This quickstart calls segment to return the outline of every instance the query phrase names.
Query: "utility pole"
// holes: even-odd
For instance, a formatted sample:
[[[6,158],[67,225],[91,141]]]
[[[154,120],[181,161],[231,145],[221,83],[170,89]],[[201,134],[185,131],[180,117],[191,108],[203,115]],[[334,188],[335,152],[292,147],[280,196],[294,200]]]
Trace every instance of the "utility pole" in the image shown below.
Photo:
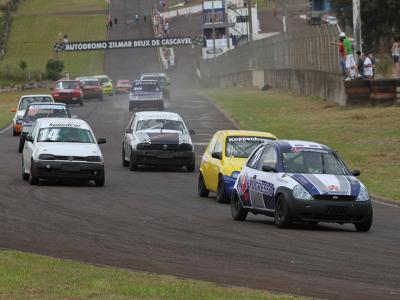
[[[362,39],[361,20],[361,13],[360,0],[352,0],[353,4],[353,32],[355,45],[355,51],[361,51],[362,53]]]
[[[283,0],[283,20],[282,18],[283,24],[283,32],[286,33],[288,32],[287,17],[288,12],[287,7],[287,0]]]
[[[252,18],[252,2],[251,0],[247,0],[248,12],[248,16],[249,36],[248,40],[250,43],[253,39],[253,35]]]
[[[215,34],[216,36],[215,27],[215,15],[214,4],[214,0],[212,0],[212,27],[213,43],[213,52],[215,57],[216,53],[216,47]]]

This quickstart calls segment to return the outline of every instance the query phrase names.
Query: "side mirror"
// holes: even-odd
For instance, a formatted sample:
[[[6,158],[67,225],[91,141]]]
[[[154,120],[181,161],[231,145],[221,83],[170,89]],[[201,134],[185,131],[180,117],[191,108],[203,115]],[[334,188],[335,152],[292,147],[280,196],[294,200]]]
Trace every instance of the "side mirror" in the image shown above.
[[[222,153],[220,152],[213,152],[212,154],[212,158],[213,158],[217,159],[222,160]]]
[[[361,174],[362,173],[358,170],[354,170],[353,172],[352,170],[352,175],[356,177],[360,176]]]
[[[15,107],[10,110],[12,112],[16,112],[17,111]]]
[[[191,129],[188,131],[190,135],[193,135],[197,132],[195,130]]]
[[[129,128],[125,130],[125,133],[132,134],[133,132],[134,131],[130,128]]]
[[[100,138],[97,140],[97,144],[105,144],[106,143],[106,139],[104,138]]]
[[[267,172],[271,172],[275,173],[277,172],[276,168],[273,167],[269,165],[263,165],[262,167],[262,171]]]
[[[25,138],[25,142],[26,141],[33,143],[34,141],[33,137],[29,135]]]

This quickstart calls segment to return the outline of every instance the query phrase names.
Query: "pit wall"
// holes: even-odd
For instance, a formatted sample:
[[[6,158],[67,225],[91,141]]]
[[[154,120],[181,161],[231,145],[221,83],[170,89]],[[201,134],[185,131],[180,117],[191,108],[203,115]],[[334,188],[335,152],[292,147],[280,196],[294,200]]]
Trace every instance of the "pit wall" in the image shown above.
[[[204,85],[208,87],[219,87],[244,86],[261,88],[268,86],[275,88],[291,90],[307,96],[319,96],[327,101],[334,102],[340,105],[346,105],[346,94],[339,65],[338,46],[332,43],[337,41],[338,31],[335,26],[316,26],[292,33],[278,35],[246,44],[215,58],[206,60],[200,60],[198,73]]]

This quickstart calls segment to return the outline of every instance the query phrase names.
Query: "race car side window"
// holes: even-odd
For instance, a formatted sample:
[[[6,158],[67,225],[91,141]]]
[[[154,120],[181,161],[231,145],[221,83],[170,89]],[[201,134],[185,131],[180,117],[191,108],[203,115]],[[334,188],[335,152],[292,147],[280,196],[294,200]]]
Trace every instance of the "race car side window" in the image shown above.
[[[213,151],[213,150],[215,147],[216,140],[217,140],[219,135],[214,135],[214,136],[210,142],[208,148],[207,147],[207,151],[210,155]]]
[[[32,132],[31,130],[31,135],[33,138],[34,141],[36,138],[36,136],[38,131],[39,125],[38,127],[37,122],[34,122]]]
[[[136,114],[134,114],[129,122],[128,127],[127,125],[127,129],[135,129],[133,128],[135,124]]]
[[[264,147],[260,147],[259,149],[255,151],[251,157],[249,159],[246,165],[247,165],[247,167],[254,169],[256,169],[257,165],[259,161],[259,159],[263,151]]]
[[[218,140],[217,138],[213,152],[223,153],[222,152],[222,142],[220,138],[218,136]]]
[[[266,165],[270,166],[275,168],[277,164],[277,160],[278,161],[276,149],[271,145],[267,145],[264,150],[260,158],[257,169],[260,170],[262,170],[263,166]]]

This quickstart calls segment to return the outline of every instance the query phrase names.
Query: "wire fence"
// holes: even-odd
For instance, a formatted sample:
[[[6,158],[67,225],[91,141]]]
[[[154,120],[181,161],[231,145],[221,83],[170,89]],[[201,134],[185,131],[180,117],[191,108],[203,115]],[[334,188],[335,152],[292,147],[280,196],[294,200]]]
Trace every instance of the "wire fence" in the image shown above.
[[[281,34],[246,44],[213,59],[205,60],[201,63],[203,71],[211,77],[219,77],[254,70],[286,70],[315,71],[336,74],[341,74],[339,62],[338,45],[337,45],[339,30],[334,26],[327,25],[325,26],[313,26],[300,31],[296,31],[286,34]]]

